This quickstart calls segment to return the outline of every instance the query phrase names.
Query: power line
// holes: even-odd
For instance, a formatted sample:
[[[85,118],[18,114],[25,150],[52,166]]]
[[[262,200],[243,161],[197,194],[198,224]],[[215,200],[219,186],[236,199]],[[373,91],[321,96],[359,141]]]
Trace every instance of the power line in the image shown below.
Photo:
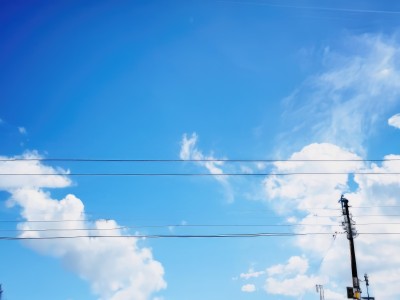
[[[303,233],[281,233],[272,232],[268,233],[249,233],[215,234],[206,234],[202,235],[198,234],[176,235],[169,234],[165,235],[158,234],[156,235],[139,234],[133,235],[87,235],[65,236],[36,237],[20,237],[4,236],[0,236],[0,240],[42,240],[65,239],[90,238],[147,238],[151,239],[162,238],[234,238],[269,237],[286,237],[297,236],[320,235],[331,235],[332,233],[321,232]]]
[[[38,161],[49,162],[233,162],[267,162],[271,163],[276,162],[381,162],[396,161],[400,161],[400,158],[371,159],[108,159],[76,158],[0,158],[0,162]]]
[[[129,229],[156,228],[222,228],[234,228],[261,227],[302,227],[313,226],[336,227],[341,225],[339,224],[321,224],[297,223],[295,224],[199,224],[187,225],[177,224],[155,225],[145,225],[125,226],[121,226],[109,228],[50,228],[28,229],[0,229],[0,232],[38,232],[61,231],[111,231]],[[400,223],[361,223],[356,226],[386,225],[400,225]]]
[[[328,7],[308,6],[286,5],[278,4],[274,4],[265,2],[257,1],[246,1],[224,0],[217,1],[222,3],[241,4],[248,5],[263,6],[274,7],[278,8],[299,9],[306,10],[329,11],[335,12],[352,13],[356,13],[379,14],[384,14],[395,15],[400,14],[400,11],[382,10],[363,9],[351,8],[344,8]]]
[[[64,173],[0,173],[0,176],[83,176],[95,176],[99,177],[106,176],[116,176],[120,177],[124,176],[129,177],[138,177],[145,176],[154,177],[185,176],[195,177],[196,176],[204,177],[209,176],[223,177],[234,176],[282,176],[305,175],[400,175],[400,172],[288,172],[284,173],[278,172],[276,173],[272,172],[270,173],[223,173],[219,174],[209,173]]]
[[[100,219],[67,219],[61,220],[63,219],[55,220],[0,220],[0,223],[53,223],[72,222],[84,222],[105,221],[109,221],[113,219],[104,219],[98,218]],[[323,218],[336,218],[341,216],[326,216],[312,215],[312,217]],[[283,217],[273,216],[265,216],[266,219],[280,219]],[[181,227],[188,226],[192,226],[190,225],[185,225],[179,224],[177,225],[161,225],[164,226],[183,226]]]
[[[173,224],[168,225],[148,225],[126,226],[121,226],[109,228],[50,228],[28,229],[0,229],[0,232],[31,232],[54,231],[109,231],[129,229],[154,228],[233,228],[244,227],[242,228],[251,227],[290,227],[323,226],[340,226],[340,224],[199,224],[189,225]]]
[[[22,237],[4,236],[0,236],[0,240],[44,240],[67,239],[92,238],[139,238],[137,239],[146,238],[152,239],[173,238],[243,238],[266,237],[291,237],[300,236],[323,235],[331,235],[334,233],[321,232],[299,233],[277,233],[272,232],[268,233],[243,233],[221,234],[206,234],[202,235],[198,234],[174,235],[169,234],[167,235],[158,234],[154,235],[90,235],[61,236],[39,237]],[[364,232],[362,233],[357,233],[360,235],[400,235],[400,232]],[[338,233],[338,232],[334,234],[343,234],[342,232]]]

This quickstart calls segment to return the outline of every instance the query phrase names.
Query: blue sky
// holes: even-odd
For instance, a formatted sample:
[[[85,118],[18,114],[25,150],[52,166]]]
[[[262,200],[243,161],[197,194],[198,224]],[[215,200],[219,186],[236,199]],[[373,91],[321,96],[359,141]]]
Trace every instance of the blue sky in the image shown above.
[[[400,109],[400,51],[399,26],[400,4],[391,1],[239,1],[3,1],[0,5],[0,157],[0,173],[37,173],[37,176],[0,176],[0,221],[1,236],[37,237],[86,235],[94,232],[117,237],[88,239],[0,241],[2,249],[0,277],[5,299],[50,299],[59,300],[102,299],[112,300],[249,299],[316,299],[315,284],[324,284],[326,299],[344,299],[345,287],[351,284],[348,244],[344,235],[331,236],[341,227],[324,224],[340,224],[338,199],[344,192],[353,206],[359,232],[391,233],[400,231],[394,215],[400,211],[398,175],[361,175],[356,173],[399,173]],[[370,274],[372,293],[379,298],[399,296],[395,283],[399,281],[398,235],[359,235],[356,240],[359,274]],[[346,162],[295,162],[256,163],[180,162],[171,163],[36,161],[28,158],[151,159],[297,159],[354,160]],[[325,233],[321,235],[282,237],[180,239],[176,238],[147,239],[118,237],[122,235],[250,233],[255,232]],[[178,176],[74,176],[67,173],[204,173],[212,175],[200,177]],[[288,173],[333,172],[344,174],[277,176],[224,176],[228,173]],[[265,227],[196,227],[195,224],[274,225],[296,225]],[[82,221],[36,223],[31,220],[72,220]],[[382,162],[367,162],[362,159],[387,159]],[[115,230],[122,226],[134,227]]]

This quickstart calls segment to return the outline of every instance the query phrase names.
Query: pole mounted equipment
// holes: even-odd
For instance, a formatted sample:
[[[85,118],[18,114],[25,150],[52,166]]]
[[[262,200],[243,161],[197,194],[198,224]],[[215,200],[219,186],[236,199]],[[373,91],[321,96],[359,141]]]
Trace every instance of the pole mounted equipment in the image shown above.
[[[344,195],[341,195],[340,202],[342,207],[342,211],[344,218],[343,226],[347,234],[347,238],[349,241],[350,250],[351,264],[352,278],[353,288],[353,294],[350,298],[357,299],[361,299],[361,291],[357,272],[357,268],[355,252],[354,243],[354,238],[356,237],[357,233],[354,227],[355,223],[352,219],[349,210],[348,199],[344,198]],[[350,295],[350,290],[351,289],[347,288],[348,299]]]
[[[316,290],[317,294],[319,291],[320,299],[320,300],[324,300],[325,299],[324,296],[324,290],[323,285],[317,284],[316,286]]]

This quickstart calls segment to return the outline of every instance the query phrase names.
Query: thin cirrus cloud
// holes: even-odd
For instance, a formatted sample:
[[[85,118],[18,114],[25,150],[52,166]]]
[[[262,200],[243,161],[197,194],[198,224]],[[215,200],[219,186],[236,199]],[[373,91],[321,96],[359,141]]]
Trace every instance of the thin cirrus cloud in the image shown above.
[[[241,287],[241,291],[244,292],[251,293],[256,291],[256,288],[254,284],[246,284]]]
[[[212,155],[204,155],[202,151],[197,147],[198,140],[198,136],[196,133],[192,133],[189,137],[187,134],[184,134],[181,141],[180,155],[180,159],[185,160],[198,160],[196,164],[206,169],[210,174],[215,175],[214,177],[222,186],[224,190],[224,194],[227,202],[234,202],[234,193],[228,176],[220,176],[224,174],[223,165],[224,167],[224,162],[220,161],[203,161],[206,160],[212,160],[217,159]]]
[[[323,58],[324,64],[323,71],[309,78],[283,101],[285,109],[282,118],[290,129],[281,134],[279,139],[280,145],[295,150],[290,145],[301,146],[305,143],[320,142],[329,142],[361,154],[365,153],[364,146],[368,136],[374,132],[376,124],[383,121],[383,116],[400,101],[400,50],[395,39],[379,35],[363,35],[356,37],[347,37],[345,53],[335,52],[327,48],[324,52]],[[289,146],[286,141],[291,141]]]
[[[86,218],[83,201],[70,193],[60,200],[52,198],[50,192],[45,192],[43,188],[57,188],[68,187],[71,183],[67,171],[47,166],[36,160],[13,160],[24,158],[40,158],[34,153],[27,153],[18,157],[1,157],[0,168],[0,173],[33,173],[39,176],[0,176],[0,190],[6,191],[11,195],[6,205],[21,207],[21,217],[26,221],[21,221],[17,226],[22,232],[18,237],[25,238],[24,245],[42,254],[58,258],[66,268],[90,283],[92,291],[103,300],[146,300],[154,293],[166,288],[163,265],[154,259],[150,248],[142,247],[138,238],[125,238],[120,236],[128,233],[121,230],[107,230],[119,226],[114,220],[104,220],[90,221]],[[96,238],[80,238],[78,243],[76,239],[45,239],[56,235],[61,235],[68,237],[77,235],[75,229],[79,229],[79,235],[87,236],[94,233],[100,236],[108,235],[112,237]],[[46,227],[45,223],[28,221],[43,219],[47,221],[72,220],[78,220],[73,222],[58,222],[52,223],[53,231],[40,231]],[[46,174],[63,174],[54,176]],[[44,239],[39,241],[34,238]],[[64,229],[73,229],[68,231]]]
[[[394,115],[388,119],[388,124],[393,127],[400,129],[400,113],[395,115]]]

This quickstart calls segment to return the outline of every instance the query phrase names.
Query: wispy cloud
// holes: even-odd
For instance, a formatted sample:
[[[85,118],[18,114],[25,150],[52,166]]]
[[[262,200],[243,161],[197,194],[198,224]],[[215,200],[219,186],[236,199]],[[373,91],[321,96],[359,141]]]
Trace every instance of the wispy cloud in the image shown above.
[[[256,291],[256,288],[254,284],[246,284],[241,287],[241,291],[244,292],[251,293]]]
[[[395,114],[397,115],[393,115],[390,119],[389,117],[388,122],[389,125],[394,127],[400,129],[400,114]]]
[[[364,35],[360,37],[348,38],[346,41],[348,45],[347,54],[343,55],[329,50],[324,51],[324,70],[317,75],[310,78],[290,96],[285,101],[285,107],[284,120],[291,128],[295,128],[295,133],[291,130],[282,135],[280,140],[283,144],[287,139],[292,140],[301,137],[302,143],[321,142],[330,142],[362,154],[364,150],[364,143],[367,137],[374,133],[374,127],[395,104],[400,102],[400,49],[396,40],[382,36]]]
[[[229,177],[224,175],[225,176],[217,176],[225,174],[222,168],[224,166],[224,162],[220,161],[211,161],[217,159],[212,155],[205,155],[199,150],[197,146],[198,140],[198,136],[195,132],[189,137],[185,134],[184,134],[181,141],[180,159],[185,160],[196,160],[198,165],[205,168],[211,174],[215,175],[214,177],[224,188],[225,195],[228,202],[234,202],[234,195],[233,190],[229,181]]]
[[[18,130],[20,134],[25,135],[27,134],[27,131],[25,127],[18,127]]]
[[[265,271],[255,271],[252,269],[249,270],[249,271],[245,273],[241,273],[240,276],[240,278],[248,280],[248,279],[253,278],[259,278],[257,277],[261,276],[265,274]]]
[[[20,157],[10,157],[11,161],[5,161],[8,157],[1,157],[0,168],[0,173],[35,173],[35,176],[22,175],[14,176],[0,176],[0,190],[4,190],[10,193],[9,206],[17,206],[21,208],[21,216],[25,221],[18,224],[18,229],[22,231],[20,238],[47,238],[55,236],[71,237],[78,235],[86,236],[88,235],[111,236],[100,238],[60,239],[32,240],[24,240],[25,245],[45,255],[53,256],[61,260],[64,266],[89,282],[94,293],[104,300],[148,300],[151,294],[166,287],[166,283],[163,278],[164,272],[162,265],[153,258],[151,249],[140,246],[140,241],[136,238],[120,237],[127,233],[120,230],[109,230],[120,226],[113,220],[106,220],[89,221],[86,217],[83,202],[71,193],[60,200],[52,198],[50,192],[45,192],[42,188],[56,188],[65,187],[71,184],[66,171],[44,165],[39,161],[15,161],[16,158],[39,158],[35,153],[28,153]],[[48,231],[42,231],[48,228],[48,223],[28,222],[37,220],[53,221],[68,220],[76,220],[72,221],[50,223],[54,230]],[[54,176],[45,174],[63,174]]]

